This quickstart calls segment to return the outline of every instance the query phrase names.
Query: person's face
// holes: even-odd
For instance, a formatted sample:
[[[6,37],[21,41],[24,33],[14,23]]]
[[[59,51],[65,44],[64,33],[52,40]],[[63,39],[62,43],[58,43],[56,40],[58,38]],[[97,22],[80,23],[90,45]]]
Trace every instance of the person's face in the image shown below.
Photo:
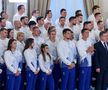
[[[61,18],[59,21],[62,27],[63,26],[65,25],[65,18]]]
[[[71,32],[69,31],[68,31],[64,34],[64,38],[69,40],[71,36]]]
[[[17,43],[16,41],[13,41],[11,45],[11,49],[16,49]]]
[[[98,28],[100,29],[104,29],[104,23],[102,21],[99,25],[98,23]]]
[[[2,14],[2,17],[6,19],[8,19],[8,15],[6,11],[5,13]]]
[[[101,14],[100,14],[96,16],[96,20],[98,21],[102,19],[102,18]]]
[[[36,13],[36,17],[40,16],[40,13],[37,9]]]
[[[16,28],[21,28],[21,22],[19,21],[15,21],[14,25],[15,25]]]
[[[27,19],[29,18],[26,18],[24,19],[25,25],[28,25],[29,20]]]
[[[9,38],[13,38],[14,36],[14,30],[11,30],[9,34]]]
[[[74,38],[74,33],[71,32],[70,35],[71,33],[70,38],[70,40],[73,40]]]
[[[49,37],[51,40],[55,40],[56,38],[56,31],[52,31],[49,36]]]
[[[94,14],[99,13],[101,12],[100,8],[98,8],[94,10]]]
[[[24,34],[20,34],[20,36],[18,38],[19,41],[23,41],[24,39]]]
[[[87,39],[89,36],[89,30],[86,30],[82,35],[83,37]]]
[[[49,18],[52,18],[52,12],[49,12],[48,15]]]
[[[103,34],[100,38],[102,41],[107,42],[107,37],[108,39],[107,34],[106,32],[105,34]]]
[[[46,30],[50,29],[48,28],[51,27],[51,23],[49,22],[47,23],[45,23],[44,26],[46,29]]]
[[[66,17],[67,16],[67,12],[65,11],[64,10],[61,14],[61,16]]]
[[[86,25],[85,28],[86,28],[91,31],[93,27],[92,24],[93,23],[90,23]]]
[[[1,22],[1,26],[4,27],[6,26],[6,20],[4,18]]]
[[[44,25],[44,18],[42,18],[39,22],[40,25]]]
[[[83,16],[79,16],[78,19],[81,24],[83,20]]]
[[[1,30],[1,36],[5,38],[7,38],[8,32],[7,30],[3,30],[2,32]]]
[[[73,25],[76,25],[77,21],[76,19],[77,18],[73,19]]]
[[[25,7],[23,5],[21,8],[22,13],[25,13]]]
[[[49,49],[48,46],[44,46],[46,47],[43,49],[45,53],[48,53]]]
[[[39,28],[35,28],[33,32],[35,36],[39,36],[40,35],[40,31]]]

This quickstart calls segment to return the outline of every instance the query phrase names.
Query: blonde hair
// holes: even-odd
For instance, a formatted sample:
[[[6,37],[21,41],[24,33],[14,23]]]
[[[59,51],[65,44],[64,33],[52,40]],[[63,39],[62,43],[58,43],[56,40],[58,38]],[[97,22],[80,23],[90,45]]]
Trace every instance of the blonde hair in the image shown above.
[[[24,36],[24,33],[22,32],[18,32],[17,35],[17,41],[19,36],[20,37],[23,33]]]

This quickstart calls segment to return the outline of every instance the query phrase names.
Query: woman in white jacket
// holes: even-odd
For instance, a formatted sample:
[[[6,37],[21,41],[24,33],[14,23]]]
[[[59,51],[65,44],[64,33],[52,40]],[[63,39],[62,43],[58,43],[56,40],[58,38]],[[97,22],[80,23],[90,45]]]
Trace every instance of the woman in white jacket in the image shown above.
[[[26,77],[27,83],[26,90],[35,90],[36,81],[37,77],[38,74],[40,69],[39,70],[37,55],[36,50],[33,48],[34,44],[34,39],[30,38],[26,40],[24,51],[24,55],[26,63],[26,67],[27,65],[26,70]]]
[[[6,70],[7,79],[6,84],[6,90],[20,90],[21,77],[22,63],[22,54],[20,53],[21,52],[16,49],[16,44],[17,44],[15,39],[10,39],[9,41],[7,50],[4,55],[4,59],[6,64],[7,69]]]
[[[46,44],[42,44],[41,47],[41,54],[39,56],[39,63],[41,71],[40,74],[40,79],[39,77],[40,81],[40,85],[39,90],[46,90],[47,87],[47,90],[54,90],[54,80],[52,74],[52,72],[53,60],[51,56],[48,52],[48,45]]]

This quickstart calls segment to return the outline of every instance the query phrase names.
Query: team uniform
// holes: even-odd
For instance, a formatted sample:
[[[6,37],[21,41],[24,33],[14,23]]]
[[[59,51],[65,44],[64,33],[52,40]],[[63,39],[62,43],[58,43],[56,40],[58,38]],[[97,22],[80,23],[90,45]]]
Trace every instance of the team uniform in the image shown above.
[[[61,40],[58,45],[57,47],[59,58],[60,56],[61,64],[61,70],[62,74],[61,79],[61,90],[74,90],[75,88],[76,79],[75,81],[76,75],[76,68],[74,67],[75,68],[70,68],[69,70],[68,65],[70,65],[72,63],[76,64],[77,59],[76,55],[77,57],[77,51],[76,50],[75,43],[69,40],[70,41]]]
[[[57,47],[58,41],[56,39],[55,42],[52,42],[50,39],[46,41],[46,45],[47,44],[49,48],[49,52],[54,58],[54,67],[52,72],[53,74],[54,80],[55,90],[58,90],[59,78],[60,80],[61,72],[60,74],[61,70],[60,67],[60,63],[57,51]]]
[[[30,37],[34,39],[35,46],[34,47],[35,51],[36,49],[37,55],[38,57],[40,53],[41,52],[40,49],[41,44],[45,43],[45,41],[43,37],[39,36],[35,37],[37,36],[35,36]]]
[[[62,32],[63,30],[64,29],[69,27],[65,24],[64,26],[61,26],[59,23],[58,26],[56,28],[57,36],[58,40],[64,39],[63,38]]]
[[[20,90],[21,78],[22,63],[22,54],[20,53],[21,52],[16,50],[13,52],[9,50],[7,50],[4,55],[4,57],[7,69],[6,70],[6,76],[7,74],[6,80],[7,78],[6,85],[6,90]],[[15,74],[18,70],[20,73],[17,77]]]
[[[44,26],[44,25],[40,27],[39,28],[40,32],[40,36],[46,39],[48,38],[47,31]]]
[[[26,49],[24,52],[24,55],[26,63],[26,67],[27,65],[26,70],[26,77],[27,81],[26,79],[27,83],[26,90],[35,90],[36,81],[37,79],[37,74],[35,74],[36,70],[39,70],[40,69],[38,63],[37,54],[35,50],[36,49],[28,49],[30,48]]]
[[[89,90],[90,88],[91,77],[91,73],[92,61],[91,62],[92,58],[91,60],[91,54],[86,52],[86,51],[88,48],[88,47],[92,45],[90,41],[87,39],[86,41],[82,39],[80,39],[77,43],[77,47],[80,58],[79,63],[79,70],[80,68],[79,73],[79,90]]]
[[[17,12],[13,17],[13,22],[17,20],[20,21],[20,18],[27,15],[23,14],[21,15]]]
[[[47,54],[46,56],[46,60],[45,62],[41,53],[39,56],[39,65],[41,70],[40,75],[40,79],[39,77],[40,81],[38,82],[40,82],[39,86],[40,84],[39,89],[40,90],[46,90],[47,87],[47,90],[54,90],[54,81],[52,73],[53,66],[53,61],[52,57],[51,60]],[[50,70],[51,74],[49,75],[47,75],[47,74]]]

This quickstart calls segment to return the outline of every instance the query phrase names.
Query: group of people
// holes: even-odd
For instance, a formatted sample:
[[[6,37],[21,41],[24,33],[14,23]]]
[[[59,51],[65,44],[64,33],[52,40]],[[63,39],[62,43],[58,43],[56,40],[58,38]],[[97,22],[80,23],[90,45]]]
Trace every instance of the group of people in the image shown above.
[[[45,18],[41,16],[39,10],[33,10],[31,20],[24,14],[25,10],[24,4],[17,7],[18,11],[13,17],[13,22],[8,21],[8,14],[6,11],[2,11],[0,15],[1,15],[0,22],[0,86],[1,90],[25,90],[25,85],[27,90],[90,90],[92,85],[92,77],[96,78],[95,90],[108,90],[108,31],[105,26],[101,13],[100,8],[98,5],[93,6],[92,10],[93,14],[89,16],[87,21],[83,21],[83,15],[81,10],[77,10],[75,13],[75,16],[71,16],[68,20],[67,16],[67,12],[64,8],[60,10],[60,16],[54,23],[52,20],[52,14],[51,10],[47,10]]]

